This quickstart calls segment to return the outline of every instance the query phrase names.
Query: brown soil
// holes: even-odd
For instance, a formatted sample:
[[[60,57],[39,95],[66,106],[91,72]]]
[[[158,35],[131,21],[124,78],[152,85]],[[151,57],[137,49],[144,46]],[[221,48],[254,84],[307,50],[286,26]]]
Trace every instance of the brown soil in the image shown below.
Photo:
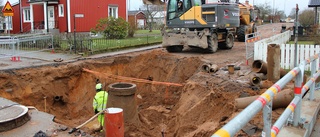
[[[206,54],[190,51],[174,54],[167,53],[164,49],[157,49],[149,51],[139,52],[111,57],[104,57],[100,58],[67,63],[58,63],[46,66],[20,69],[6,70],[0,72],[0,96],[14,101],[24,105],[36,107],[38,110],[45,111],[44,101],[46,96],[46,112],[55,116],[69,127],[74,127],[82,123],[94,115],[92,105],[92,100],[95,94],[94,88],[96,78],[100,79],[107,89],[108,85],[119,81],[105,76],[105,74],[110,74],[135,78],[144,79],[152,77],[154,81],[170,82],[183,84],[182,87],[149,84],[147,83],[137,83],[136,100],[138,113],[141,125],[137,125],[133,123],[125,122],[125,137],[158,137],[163,133],[167,136],[174,136],[178,137],[183,136],[193,136],[198,137],[211,135],[242,110],[236,110],[234,106],[234,99],[244,95],[246,96],[259,95],[266,90],[252,90],[249,84],[249,76],[251,72],[251,67],[245,64],[245,48],[244,43],[236,42],[233,50],[220,50],[216,53],[212,54]],[[220,70],[213,74],[206,73],[201,71],[201,65],[209,62],[217,65],[221,68],[229,64],[236,64],[240,66],[242,70],[236,70],[234,74],[228,74],[228,71]],[[262,115],[260,112],[250,123],[258,127],[259,131],[263,129]],[[93,132],[93,128],[88,125],[83,130],[94,135],[100,135]],[[85,68],[98,72],[98,75],[82,71]],[[62,101],[57,102],[53,101],[55,96],[62,96]],[[275,110],[272,116],[277,117],[282,110]],[[237,136],[249,136],[241,131]],[[280,32],[281,24],[277,27],[278,31],[276,33]],[[13,92],[4,92],[11,88]],[[274,34],[269,32],[269,36]],[[259,135],[258,131],[255,135]]]

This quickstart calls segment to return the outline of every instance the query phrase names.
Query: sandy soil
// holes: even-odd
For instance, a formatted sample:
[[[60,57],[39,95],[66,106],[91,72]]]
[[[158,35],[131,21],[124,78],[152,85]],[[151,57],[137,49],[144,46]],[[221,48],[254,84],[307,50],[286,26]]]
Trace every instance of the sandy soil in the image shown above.
[[[28,106],[34,106],[38,109],[54,115],[66,125],[70,127],[75,127],[88,119],[94,115],[92,107],[92,100],[95,94],[95,79],[99,78],[107,89],[107,85],[120,81],[104,76],[107,74],[143,79],[150,77],[155,81],[169,82],[182,84],[184,86],[180,87],[142,83],[137,83],[136,99],[139,121],[137,122],[125,122],[125,137],[157,137],[163,134],[166,136],[187,137],[194,137],[211,136],[217,129],[221,128],[224,124],[241,111],[236,109],[233,101],[241,96],[248,96],[259,95],[265,91],[265,89],[257,90],[253,90],[249,84],[249,76],[251,73],[251,66],[245,65],[245,43],[237,42],[232,50],[220,50],[216,53],[212,54],[205,54],[192,51],[193,50],[175,54],[169,53],[163,49],[157,49],[149,51],[139,52],[119,56],[96,58],[98,59],[83,60],[71,63],[59,63],[46,66],[7,70],[0,72],[0,96]],[[214,74],[202,72],[201,67],[204,63],[209,63],[216,64],[220,69],[229,64],[235,64],[240,66],[242,70],[236,70],[233,75],[221,69]],[[275,34],[280,33],[281,24],[274,24],[260,27],[259,30],[265,38]],[[258,114],[250,123],[258,128],[257,133],[250,136],[259,136],[263,127],[262,114]],[[82,129],[94,136],[99,136],[101,133],[93,133],[93,129],[97,125],[96,121],[91,123]],[[98,72],[94,74],[82,71],[85,68]],[[282,110],[278,109],[273,112],[273,116],[277,117]],[[249,136],[241,130],[237,136]],[[55,101],[54,97],[62,97],[61,101]],[[12,92],[5,92],[12,88]],[[251,59],[249,63],[253,63]],[[124,111],[124,113],[132,113]]]

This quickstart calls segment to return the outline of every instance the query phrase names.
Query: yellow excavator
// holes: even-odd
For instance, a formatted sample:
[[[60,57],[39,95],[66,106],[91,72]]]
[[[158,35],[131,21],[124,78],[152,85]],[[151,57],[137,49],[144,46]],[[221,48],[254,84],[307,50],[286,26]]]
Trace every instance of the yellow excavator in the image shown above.
[[[162,46],[169,52],[181,52],[185,48],[198,48],[202,49],[206,52],[213,53],[220,49],[232,49],[235,37],[240,41],[245,41],[245,35],[256,31],[256,27],[252,20],[251,13],[252,9],[248,5],[239,3],[238,0],[168,0],[165,2],[162,0],[143,0],[144,4],[166,5],[166,26],[169,31],[162,30],[163,38]]]

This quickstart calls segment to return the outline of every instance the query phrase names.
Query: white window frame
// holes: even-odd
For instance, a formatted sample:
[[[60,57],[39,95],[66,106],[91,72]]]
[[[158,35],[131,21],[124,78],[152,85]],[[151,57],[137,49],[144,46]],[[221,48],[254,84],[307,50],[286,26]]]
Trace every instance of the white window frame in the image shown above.
[[[31,22],[31,17],[30,8],[24,8],[23,11],[23,21],[26,22]],[[25,13],[28,12],[28,14]]]
[[[64,17],[64,5],[63,4],[59,4],[58,7],[59,17]]]
[[[118,6],[108,6],[108,17],[111,17],[118,18]]]

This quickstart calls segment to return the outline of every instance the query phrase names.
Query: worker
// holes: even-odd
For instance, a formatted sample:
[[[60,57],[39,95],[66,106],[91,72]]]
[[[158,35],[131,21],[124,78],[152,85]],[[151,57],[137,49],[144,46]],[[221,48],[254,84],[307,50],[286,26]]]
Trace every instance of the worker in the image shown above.
[[[108,93],[106,91],[102,90],[102,84],[97,79],[97,83],[95,89],[96,87],[96,94],[93,100],[93,106],[95,114],[99,113],[100,112],[105,110],[107,105],[108,95]],[[104,115],[103,113],[99,115],[98,116],[98,120],[100,124],[100,128],[102,128],[104,124]]]
[[[178,3],[178,10],[179,12],[183,11],[183,5],[182,7],[183,3],[184,2],[180,1]]]

